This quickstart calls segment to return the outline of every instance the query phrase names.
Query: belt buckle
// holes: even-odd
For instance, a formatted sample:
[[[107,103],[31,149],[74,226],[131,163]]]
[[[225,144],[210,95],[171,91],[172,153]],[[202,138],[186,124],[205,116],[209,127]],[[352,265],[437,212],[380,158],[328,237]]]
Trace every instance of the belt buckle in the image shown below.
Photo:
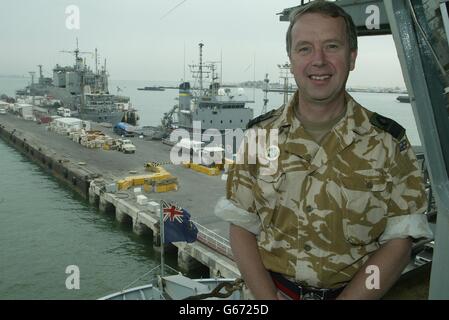
[[[303,294],[301,294],[301,300],[324,300],[324,291],[317,291],[309,290],[309,291]],[[303,291],[302,289],[301,292]]]
[[[323,300],[325,299],[326,289],[320,289],[308,288],[301,285],[297,283],[296,285],[300,290],[301,301],[302,300]]]

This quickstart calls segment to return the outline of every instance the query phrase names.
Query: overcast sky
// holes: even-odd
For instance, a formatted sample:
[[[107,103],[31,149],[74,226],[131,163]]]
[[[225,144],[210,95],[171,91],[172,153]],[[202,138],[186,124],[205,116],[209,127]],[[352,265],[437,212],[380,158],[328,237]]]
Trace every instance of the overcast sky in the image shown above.
[[[280,81],[277,65],[288,61],[285,49],[285,34],[288,24],[280,21],[277,14],[285,8],[297,5],[301,1],[295,0],[100,0],[0,0],[0,74],[26,74],[32,70],[37,70],[37,65],[42,63],[45,75],[50,76],[54,64],[73,65],[73,56],[59,51],[75,49],[77,37],[81,51],[93,51],[98,48],[102,61],[106,58],[111,79],[127,80],[179,81],[184,76],[184,47],[187,64],[198,62],[198,42],[204,43],[204,61],[218,61],[223,56],[223,81],[236,82],[253,79],[254,68],[253,61],[255,56],[255,71],[257,80],[261,80],[267,72],[272,82]],[[400,67],[391,36],[359,38],[359,56],[355,70],[351,75],[348,84],[354,86],[404,86]],[[76,5],[80,11],[80,30],[69,30],[66,26],[66,20],[70,17],[65,12],[68,5]],[[93,67],[93,59],[86,55],[88,63]]]

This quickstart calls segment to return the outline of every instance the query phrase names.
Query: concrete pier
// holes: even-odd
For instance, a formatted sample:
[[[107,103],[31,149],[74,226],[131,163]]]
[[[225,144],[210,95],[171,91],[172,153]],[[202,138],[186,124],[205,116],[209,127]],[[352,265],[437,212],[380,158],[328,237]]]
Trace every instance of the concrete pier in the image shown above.
[[[141,235],[149,234],[152,238],[155,249],[160,249],[159,227],[160,211],[148,205],[139,205],[136,200],[136,195],[130,190],[124,191],[106,192],[107,188],[119,180],[134,174],[145,174],[144,164],[150,161],[164,163],[169,161],[170,146],[157,142],[134,139],[133,143],[138,147],[136,155],[125,155],[121,152],[87,149],[63,136],[48,131],[44,126],[9,115],[3,115],[0,119],[0,138],[8,143],[41,167],[45,171],[55,177],[87,200],[101,212],[115,215],[118,222],[129,223],[135,233]],[[239,276],[234,262],[228,256],[229,252],[210,245],[215,241],[210,239],[211,235],[205,235],[203,230],[210,230],[206,233],[219,235],[225,239],[228,233],[227,224],[213,215],[213,208],[219,197],[224,194],[225,182],[218,177],[210,177],[179,166],[172,166],[168,169],[179,179],[179,190],[162,193],[145,193],[149,200],[158,202],[162,199],[175,202],[188,210],[195,222],[202,225],[199,240],[191,244],[183,243],[165,244],[164,249],[167,254],[177,254],[179,263],[183,271],[207,267],[211,274],[218,273],[229,276]],[[115,135],[103,127],[97,128],[110,135]]]
[[[124,212],[118,209],[116,209],[115,213],[115,217],[118,222],[120,223],[124,223],[127,221],[127,217],[129,220],[129,216]]]
[[[201,267],[201,263],[188,254],[186,251],[182,250],[178,250],[178,266],[183,270],[193,270],[197,269]]]
[[[89,192],[89,203],[93,206],[97,208],[99,208],[100,197],[94,193]]]
[[[110,214],[115,214],[117,217],[119,210],[116,210],[115,206],[110,202],[105,199],[105,197],[100,196],[96,196],[99,198],[99,204],[98,208],[101,213]]]
[[[136,219],[133,219],[132,223],[133,227],[133,232],[138,235],[141,236],[149,235],[152,236],[152,231],[144,224],[139,222],[136,217]]]
[[[153,248],[154,250],[159,252],[161,249],[161,244],[160,233],[158,229],[157,231],[153,233]]]

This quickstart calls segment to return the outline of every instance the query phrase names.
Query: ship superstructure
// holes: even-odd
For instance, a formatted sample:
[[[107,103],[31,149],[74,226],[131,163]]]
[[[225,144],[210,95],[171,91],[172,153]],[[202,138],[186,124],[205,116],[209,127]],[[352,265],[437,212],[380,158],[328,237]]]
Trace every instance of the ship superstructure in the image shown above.
[[[128,97],[117,96],[109,93],[108,84],[108,79],[109,75],[106,68],[106,59],[102,68],[98,68],[98,57],[97,50],[95,50],[95,72],[89,67],[80,55],[85,54],[94,54],[89,52],[81,52],[77,46],[76,50],[64,52],[74,54],[76,63],[72,66],[60,66],[58,63],[53,70],[53,78],[48,78],[44,77],[42,71],[42,65],[39,66],[39,75],[38,82],[34,84],[34,76],[30,86],[22,90],[17,90],[17,96],[46,96],[60,101],[63,106],[72,110],[72,114],[84,120],[88,120],[96,122],[104,122],[115,124],[123,120],[132,119],[135,123],[138,118],[136,111],[130,105]]]
[[[198,65],[190,65],[193,77],[198,81],[198,87],[192,87],[190,82],[183,82],[179,87],[179,103],[177,115],[177,126],[188,130],[192,130],[195,121],[201,124],[202,131],[213,128],[223,132],[227,129],[245,129],[248,123],[253,117],[253,110],[245,106],[248,100],[242,88],[223,88],[218,81],[215,63],[203,63],[203,55],[202,50],[204,45],[200,42],[199,47],[200,52]],[[204,86],[204,79],[211,78],[210,84],[206,89]]]

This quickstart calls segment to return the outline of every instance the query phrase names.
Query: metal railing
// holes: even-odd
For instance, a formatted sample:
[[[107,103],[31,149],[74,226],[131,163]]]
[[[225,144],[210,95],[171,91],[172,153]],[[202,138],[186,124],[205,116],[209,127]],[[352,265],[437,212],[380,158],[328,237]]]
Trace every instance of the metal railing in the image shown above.
[[[153,282],[156,277],[156,276],[161,274],[161,265],[157,265],[157,266],[151,269],[121,289],[121,292],[125,292],[124,291],[132,286],[140,280],[144,278],[149,279]],[[166,273],[171,274],[178,274],[181,272],[173,268],[168,265],[164,265],[164,270],[169,271]]]
[[[231,259],[233,259],[232,251],[229,240],[221,236],[215,232],[201,225],[197,222],[192,220],[192,223],[196,226],[198,230],[197,241],[198,241],[204,244]]]

